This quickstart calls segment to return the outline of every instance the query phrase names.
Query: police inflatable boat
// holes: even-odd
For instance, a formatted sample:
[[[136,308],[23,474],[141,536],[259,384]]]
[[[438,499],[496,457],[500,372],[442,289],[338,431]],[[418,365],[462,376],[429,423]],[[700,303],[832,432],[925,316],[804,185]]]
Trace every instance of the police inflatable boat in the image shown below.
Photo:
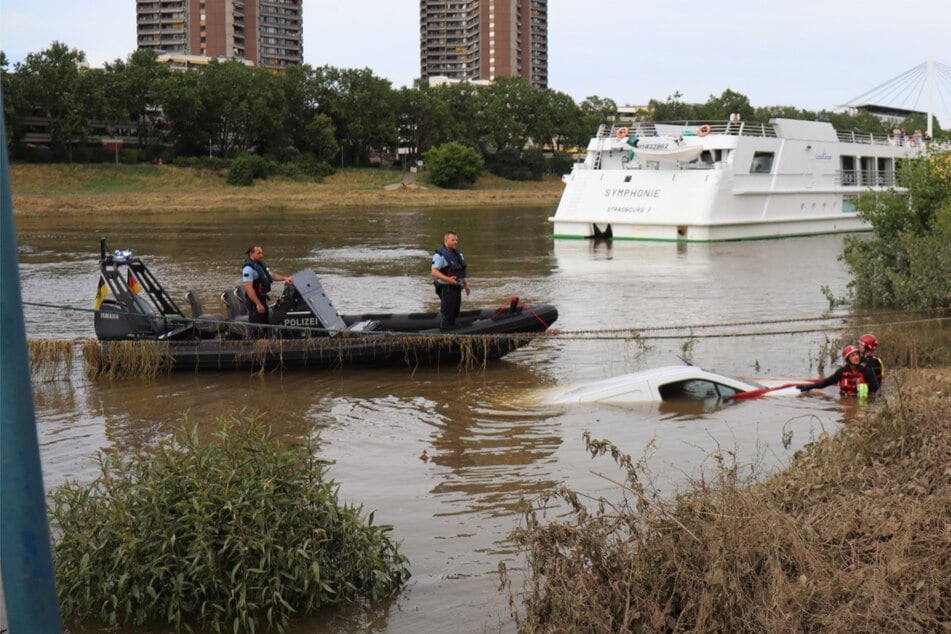
[[[473,366],[501,357],[528,344],[549,329],[559,315],[553,305],[527,306],[514,297],[502,307],[462,311],[452,332],[440,333],[438,312],[424,313],[339,315],[312,269],[295,272],[270,311],[270,323],[263,327],[249,325],[241,286],[222,292],[223,313],[205,313],[192,290],[186,294],[191,314],[187,316],[141,259],[128,250],[109,252],[104,238],[100,244],[100,278],[95,307],[95,330],[98,340],[85,357],[101,372],[121,373],[120,367],[141,367],[148,358],[150,370],[262,368],[368,366],[407,365],[411,367],[450,364]]]

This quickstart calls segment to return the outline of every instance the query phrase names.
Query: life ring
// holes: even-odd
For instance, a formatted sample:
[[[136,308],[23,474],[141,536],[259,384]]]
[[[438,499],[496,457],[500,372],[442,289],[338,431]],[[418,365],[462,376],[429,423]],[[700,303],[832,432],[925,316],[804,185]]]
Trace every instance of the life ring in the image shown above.
[[[628,137],[629,130],[628,127],[622,127],[617,130],[616,135],[617,139],[624,139]]]
[[[711,133],[712,129],[710,125],[704,124],[699,127],[696,134],[700,137],[705,137]]]

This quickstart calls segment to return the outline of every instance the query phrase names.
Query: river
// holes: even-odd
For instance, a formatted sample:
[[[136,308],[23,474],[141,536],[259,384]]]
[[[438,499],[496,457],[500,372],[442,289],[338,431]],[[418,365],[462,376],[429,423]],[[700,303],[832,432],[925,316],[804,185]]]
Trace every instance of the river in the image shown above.
[[[458,231],[473,290],[463,306],[503,306],[515,294],[526,304],[555,303],[563,337],[547,338],[473,373],[454,368],[269,372],[179,373],[152,379],[86,380],[79,362],[69,379],[35,380],[34,395],[46,488],[98,475],[94,459],[99,449],[127,449],[168,435],[185,417],[208,429],[238,412],[259,414],[284,436],[319,435],[321,456],[334,461],[329,474],[340,484],[341,498],[376,512],[375,522],[391,524],[414,573],[406,589],[386,605],[314,617],[296,624],[291,632],[334,631],[374,632],[514,631],[496,571],[500,562],[519,568],[508,534],[520,524],[519,504],[563,483],[587,493],[612,495],[615,487],[591,471],[619,475],[607,458],[591,459],[580,440],[584,432],[611,440],[638,458],[652,442],[648,463],[661,490],[672,493],[713,463],[713,452],[724,449],[765,471],[781,466],[805,443],[841,423],[839,403],[825,396],[755,400],[699,410],[654,403],[631,407],[551,405],[550,393],[575,384],[689,359],[694,364],[735,376],[814,377],[822,367],[820,348],[833,333],[754,334],[766,331],[809,329],[812,322],[770,324],[762,322],[817,317],[829,308],[820,286],[842,295],[849,277],[838,259],[844,238],[835,236],[718,244],[602,243],[551,240],[548,208],[487,208],[433,211],[376,209],[308,214],[279,211],[167,216],[159,214],[72,215],[55,218],[19,217],[16,226],[28,338],[85,339],[93,337],[91,310],[96,287],[99,237],[142,256],[177,301],[191,287],[209,309],[219,309],[217,295],[238,282],[243,253],[251,243],[262,245],[271,268],[285,275],[313,267],[340,312],[437,310],[429,273],[429,258],[446,228]],[[656,339],[597,338],[600,330],[651,327]],[[668,326],[697,325],[696,338],[661,338]],[[738,336],[702,337],[711,332]]]

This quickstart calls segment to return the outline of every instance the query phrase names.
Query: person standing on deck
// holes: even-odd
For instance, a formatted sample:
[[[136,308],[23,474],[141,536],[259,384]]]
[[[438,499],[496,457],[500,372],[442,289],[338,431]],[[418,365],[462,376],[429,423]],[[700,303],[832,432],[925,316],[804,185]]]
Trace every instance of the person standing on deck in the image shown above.
[[[293,284],[293,278],[270,272],[264,257],[263,247],[254,244],[246,252],[246,259],[242,268],[242,281],[245,291],[248,314],[248,320],[250,324],[269,324],[268,294],[274,280]],[[252,337],[262,336],[260,329],[252,328],[250,332]]]
[[[449,230],[444,235],[443,244],[436,249],[432,257],[432,264],[431,273],[434,278],[435,289],[440,298],[440,330],[444,332],[453,329],[461,308],[462,290],[468,296],[471,291],[467,277],[467,266],[463,255],[458,249],[458,237],[456,232]]]

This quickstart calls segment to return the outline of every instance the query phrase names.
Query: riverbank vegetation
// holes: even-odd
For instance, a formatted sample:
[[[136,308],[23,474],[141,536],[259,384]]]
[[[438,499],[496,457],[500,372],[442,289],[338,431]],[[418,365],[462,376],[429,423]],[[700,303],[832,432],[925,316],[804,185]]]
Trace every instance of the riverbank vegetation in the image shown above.
[[[858,308],[887,308],[922,309],[951,307],[951,153],[931,154],[926,160],[903,162],[899,182],[908,189],[908,193],[863,194],[856,206],[875,231],[872,238],[848,237],[843,257],[851,272],[850,295],[840,302],[853,304]]]
[[[621,468],[620,476],[605,475],[617,482],[618,499],[592,501],[567,487],[534,505],[516,536],[528,564],[524,588],[509,587],[513,615],[521,632],[606,632],[944,631],[951,617],[951,541],[947,540],[951,517],[951,371],[925,369],[894,371],[886,384],[886,396],[872,407],[854,412],[834,437],[824,433],[796,454],[788,468],[766,479],[753,466],[736,464],[727,452],[716,456],[717,468],[673,498],[652,488],[650,473],[609,441],[585,438],[592,457],[610,455]],[[570,509],[569,518],[546,522],[542,510],[555,502]]]
[[[373,514],[338,502],[336,483],[326,478],[327,463],[316,458],[313,443],[284,446],[260,420],[236,419],[224,423],[211,440],[199,438],[197,427],[181,428],[178,437],[122,455],[100,454],[101,475],[87,486],[67,482],[50,493],[50,521],[55,534],[54,557],[62,615],[65,623],[94,622],[113,627],[166,624],[178,631],[246,632],[284,630],[292,619],[328,606],[380,599],[396,592],[409,577],[409,571],[388,526],[373,525]]]

